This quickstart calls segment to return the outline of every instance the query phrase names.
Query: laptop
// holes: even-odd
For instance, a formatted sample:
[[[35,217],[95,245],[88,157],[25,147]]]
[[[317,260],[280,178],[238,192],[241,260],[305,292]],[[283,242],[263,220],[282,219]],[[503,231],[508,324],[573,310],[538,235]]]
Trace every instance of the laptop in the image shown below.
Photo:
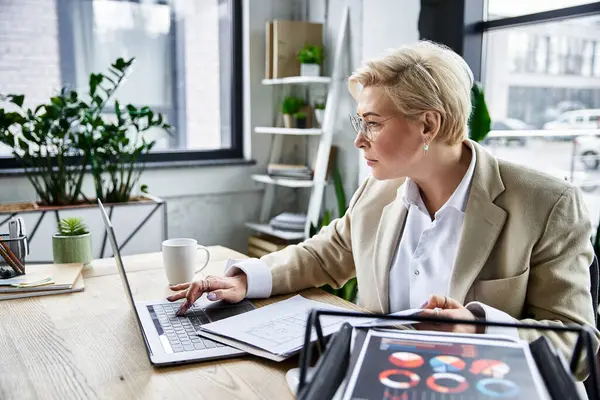
[[[196,333],[201,325],[252,310],[254,306],[247,300],[234,304],[221,301],[211,302],[204,295],[190,308],[184,317],[179,317],[175,315],[182,301],[170,302],[166,300],[150,301],[135,301],[128,280],[110,219],[100,200],[98,202],[105,225],[107,234],[129,303],[133,310],[151,363],[156,366],[171,365],[238,356],[246,353],[242,351],[199,336]]]

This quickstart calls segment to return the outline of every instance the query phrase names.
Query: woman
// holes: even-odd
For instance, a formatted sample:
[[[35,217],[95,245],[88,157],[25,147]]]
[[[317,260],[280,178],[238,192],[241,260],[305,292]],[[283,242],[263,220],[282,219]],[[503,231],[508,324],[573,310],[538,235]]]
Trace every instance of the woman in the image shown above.
[[[591,225],[580,192],[567,182],[495,158],[476,143],[467,139],[467,125],[471,107],[470,92],[474,77],[464,60],[447,48],[427,41],[395,50],[382,58],[370,61],[350,77],[350,88],[358,103],[357,113],[350,119],[357,133],[355,142],[372,168],[372,176],[365,181],[352,198],[347,213],[307,241],[261,258],[242,261],[229,268],[223,278],[214,277],[173,287],[180,292],[168,298],[173,301],[186,297],[181,313],[206,291],[209,299],[239,301],[245,297],[265,297],[328,284],[339,287],[355,275],[358,280],[360,305],[370,311],[385,313],[420,307],[427,309],[424,313],[463,319],[483,318],[504,321],[519,321],[557,326],[569,323],[595,325],[590,290],[589,266],[592,262]],[[574,345],[575,335],[546,333],[547,337],[569,358]],[[503,328],[503,333],[511,333],[529,341],[535,340],[542,332]],[[475,332],[474,326],[445,326],[452,331]]]

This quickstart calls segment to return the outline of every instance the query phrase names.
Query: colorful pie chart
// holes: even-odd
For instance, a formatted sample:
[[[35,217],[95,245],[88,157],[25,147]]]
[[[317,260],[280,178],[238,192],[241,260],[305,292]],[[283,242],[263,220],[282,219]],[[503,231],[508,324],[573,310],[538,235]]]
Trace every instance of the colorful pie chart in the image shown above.
[[[389,361],[394,365],[398,367],[405,368],[418,368],[424,364],[424,359],[420,355],[408,352],[395,352],[389,356]]]
[[[379,381],[385,386],[392,389],[409,389],[415,386],[420,382],[420,378],[418,375],[411,371],[393,369],[382,371],[379,375]]]
[[[426,380],[427,386],[434,391],[439,392],[437,393],[451,394],[464,392],[469,387],[467,379],[464,377],[456,374],[448,373],[435,373]]]
[[[455,372],[459,372],[465,368],[466,364],[462,359],[452,356],[439,356],[432,358],[429,362],[430,365],[435,372],[448,372],[450,373]]]
[[[475,361],[471,364],[470,372],[477,375],[481,374],[495,378],[503,378],[510,371],[510,367],[505,363],[498,360],[483,359]]]

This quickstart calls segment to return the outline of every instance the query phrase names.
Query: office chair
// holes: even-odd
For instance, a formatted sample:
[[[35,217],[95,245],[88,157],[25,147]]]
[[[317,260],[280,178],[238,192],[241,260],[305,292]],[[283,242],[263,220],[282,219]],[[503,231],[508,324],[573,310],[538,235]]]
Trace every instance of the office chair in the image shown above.
[[[592,263],[589,268],[590,271],[591,285],[590,289],[592,298],[592,303],[594,311],[594,316],[596,328],[600,330],[600,325],[598,322],[599,293],[600,289],[600,273],[598,260],[595,254]],[[590,398],[591,388],[591,383],[589,378],[584,381],[584,385],[589,398]]]

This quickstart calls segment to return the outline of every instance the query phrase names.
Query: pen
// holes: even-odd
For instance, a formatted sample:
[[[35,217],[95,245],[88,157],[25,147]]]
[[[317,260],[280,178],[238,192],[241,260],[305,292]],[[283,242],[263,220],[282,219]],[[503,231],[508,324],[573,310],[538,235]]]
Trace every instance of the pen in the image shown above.
[[[5,260],[13,269],[16,273],[20,274],[24,274],[24,267],[8,246],[4,242],[0,242],[0,254]]]

